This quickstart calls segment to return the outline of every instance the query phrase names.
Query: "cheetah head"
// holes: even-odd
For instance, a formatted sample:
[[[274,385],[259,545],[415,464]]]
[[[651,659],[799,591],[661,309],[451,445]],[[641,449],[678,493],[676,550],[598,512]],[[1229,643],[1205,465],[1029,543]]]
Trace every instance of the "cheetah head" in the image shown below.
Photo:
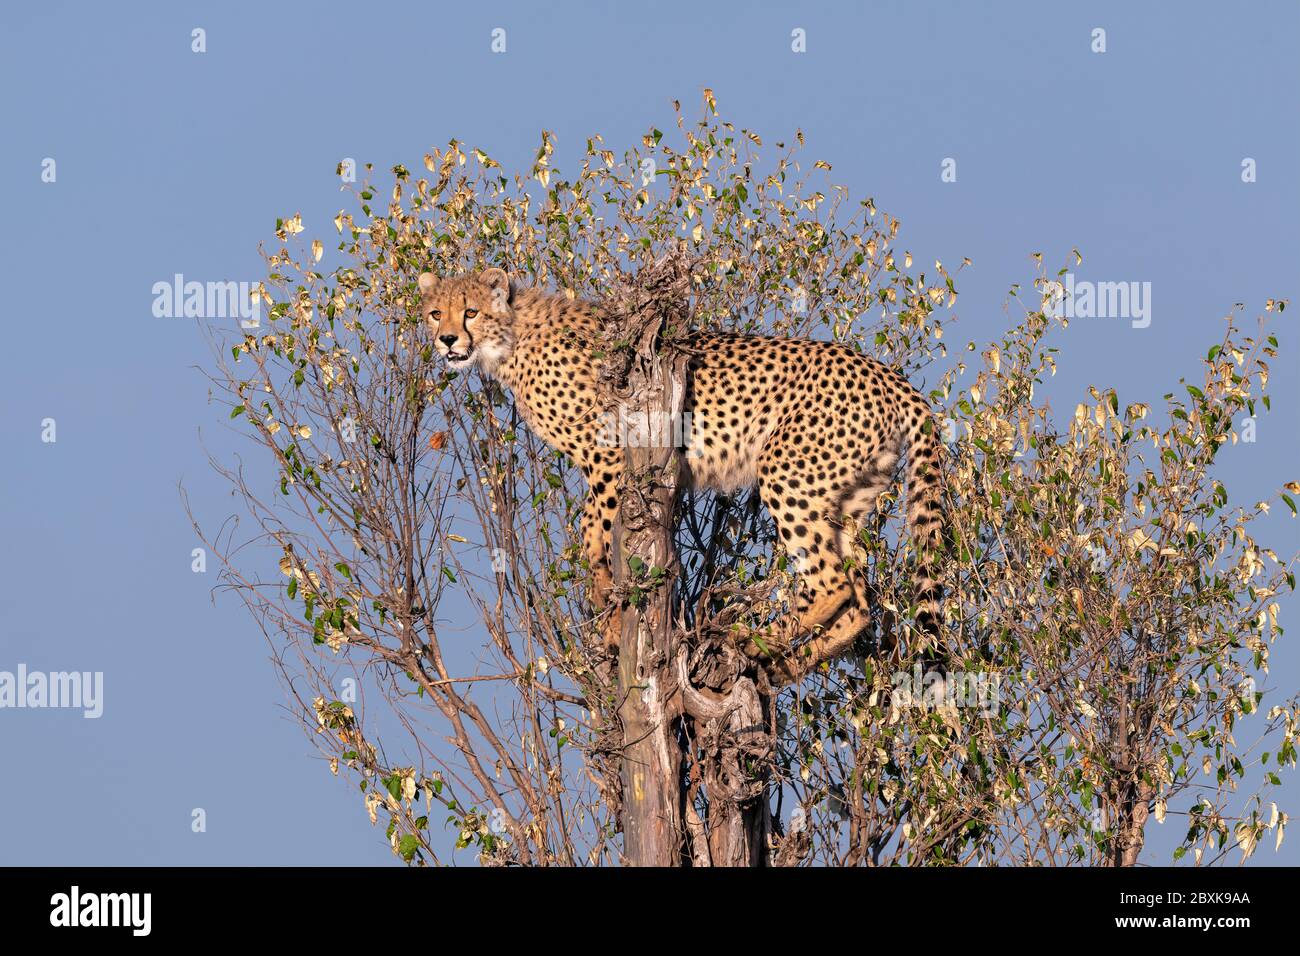
[[[512,294],[510,278],[503,269],[492,268],[479,273],[441,279],[427,272],[420,275],[418,284],[421,295],[421,313],[434,332],[436,348],[452,368],[459,369],[475,364],[490,375],[498,364],[509,356],[515,345],[514,316],[511,306]]]

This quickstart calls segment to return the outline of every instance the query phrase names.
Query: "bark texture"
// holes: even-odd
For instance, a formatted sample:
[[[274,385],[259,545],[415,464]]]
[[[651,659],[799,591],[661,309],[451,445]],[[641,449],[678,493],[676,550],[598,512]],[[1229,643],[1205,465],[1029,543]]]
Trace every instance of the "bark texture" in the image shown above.
[[[684,630],[674,597],[680,566],[674,542],[682,473],[677,437],[687,393],[690,355],[673,346],[671,331],[687,327],[690,296],[690,262],[681,255],[667,257],[621,283],[606,317],[606,340],[613,345],[600,373],[607,413],[621,416],[617,434],[628,436],[619,516],[613,529],[613,576],[621,610],[618,695],[622,735],[621,765],[623,860],[633,866],[761,866],[767,864],[770,821],[766,797],[773,747],[770,688],[765,677],[727,638],[725,628]]]
[[[613,578],[621,609],[618,679],[619,714],[623,733],[621,754],[623,854],[625,864],[636,866],[680,866],[686,852],[683,753],[680,741],[680,701],[672,666],[680,637],[673,625],[672,590],[680,569],[674,547],[673,530],[679,492],[679,452],[671,441],[662,441],[657,425],[679,418],[685,398],[686,356],[660,352],[659,341],[666,320],[685,320],[688,288],[679,260],[666,260],[625,283],[613,298],[615,304],[607,318],[607,341],[616,344],[602,370],[602,386],[610,398],[605,413],[619,415],[621,426],[612,432],[628,436],[624,474],[619,488],[620,512],[613,529]]]

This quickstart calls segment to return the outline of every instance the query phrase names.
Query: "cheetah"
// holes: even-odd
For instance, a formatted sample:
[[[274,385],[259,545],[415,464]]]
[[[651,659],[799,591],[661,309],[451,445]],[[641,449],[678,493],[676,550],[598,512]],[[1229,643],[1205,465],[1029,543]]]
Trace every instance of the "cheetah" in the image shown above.
[[[756,483],[786,551],[802,558],[794,614],[770,669],[780,679],[795,681],[821,662],[845,653],[868,622],[865,604],[845,567],[854,528],[873,510],[906,452],[907,521],[918,558],[915,586],[919,625],[930,634],[937,624],[939,592],[934,569],[943,524],[937,483],[941,448],[929,404],[902,374],[846,345],[822,341],[697,330],[682,342],[692,354],[685,409],[691,416],[683,461],[686,484],[731,494]],[[579,466],[589,488],[580,523],[581,540],[594,580],[593,607],[606,608],[612,588],[611,531],[618,505],[616,486],[625,464],[622,448],[602,438],[593,353],[601,331],[600,305],[515,287],[505,270],[494,268],[446,279],[424,272],[418,279],[422,315],[434,331],[437,351],[452,369],[476,367],[509,389],[532,431]],[[617,640],[617,624],[605,628],[606,644]],[[789,647],[796,638],[804,639],[793,654]]]

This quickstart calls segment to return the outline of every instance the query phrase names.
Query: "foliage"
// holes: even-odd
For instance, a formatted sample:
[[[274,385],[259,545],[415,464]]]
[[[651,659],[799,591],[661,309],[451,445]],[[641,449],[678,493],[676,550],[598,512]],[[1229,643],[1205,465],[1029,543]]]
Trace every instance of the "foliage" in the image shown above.
[[[1128,863],[1140,852],[1147,815],[1185,814],[1187,833],[1178,852],[1210,863],[1234,845],[1248,855],[1270,831],[1280,843],[1286,818],[1264,795],[1296,761],[1296,700],[1259,712],[1281,590],[1294,588],[1293,561],[1255,542],[1250,528],[1270,506],[1234,507],[1212,467],[1239,414],[1263,407],[1275,338],[1244,335],[1230,319],[1195,383],[1167,396],[1164,420],[1097,387],[1065,422],[1055,420],[1039,386],[1056,368],[1048,275],[1011,293],[1025,313],[998,341],[948,358],[943,341],[958,293],[946,268],[915,272],[911,254],[896,249],[899,222],[829,182],[830,165],[802,160],[803,135],[765,162],[761,137],[720,120],[707,90],[704,119],[649,134],[620,157],[593,136],[570,177],[559,170],[547,132],[527,175],[507,175],[494,160],[455,141],[425,157],[426,177],[402,168],[357,190],[355,212],[339,211],[333,269],[298,215],[279,220],[263,287],[269,327],[237,336],[214,327],[213,386],[260,453],[251,468],[216,461],[258,532],[208,541],[225,561],[225,576],[271,638],[292,702],[335,771],[355,775],[372,821],[384,815],[394,852],[410,863],[445,863],[455,847],[475,847],[482,862],[567,865],[617,862],[617,733],[610,668],[598,650],[575,528],[583,488],[574,468],[529,433],[499,386],[440,366],[415,309],[417,274],[503,266],[520,279],[587,298],[674,248],[695,258],[694,325],[838,339],[868,352],[928,385],[950,447],[946,492],[953,552],[944,584],[949,685],[969,694],[927,703],[911,626],[908,542],[897,531],[900,488],[890,490],[856,557],[877,621],[855,654],[823,669],[778,700],[779,745],[772,811],[811,836],[805,861],[841,864]],[[683,623],[723,612],[729,587],[770,597],[741,609],[753,624],[777,614],[795,578],[754,498],[688,497],[681,525]],[[1267,749],[1236,742],[1247,717]],[[270,550],[281,565],[278,582],[261,560]]]

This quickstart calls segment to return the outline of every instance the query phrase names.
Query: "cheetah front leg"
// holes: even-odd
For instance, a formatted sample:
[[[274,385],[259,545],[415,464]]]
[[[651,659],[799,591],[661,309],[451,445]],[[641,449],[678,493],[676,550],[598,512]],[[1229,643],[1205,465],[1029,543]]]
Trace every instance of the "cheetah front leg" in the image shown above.
[[[615,509],[609,507],[609,498],[591,489],[583,506],[580,529],[584,552],[592,574],[591,604],[599,616],[602,641],[608,653],[616,651],[621,631],[621,609],[611,601],[613,582],[611,559],[612,543],[612,527]]]

